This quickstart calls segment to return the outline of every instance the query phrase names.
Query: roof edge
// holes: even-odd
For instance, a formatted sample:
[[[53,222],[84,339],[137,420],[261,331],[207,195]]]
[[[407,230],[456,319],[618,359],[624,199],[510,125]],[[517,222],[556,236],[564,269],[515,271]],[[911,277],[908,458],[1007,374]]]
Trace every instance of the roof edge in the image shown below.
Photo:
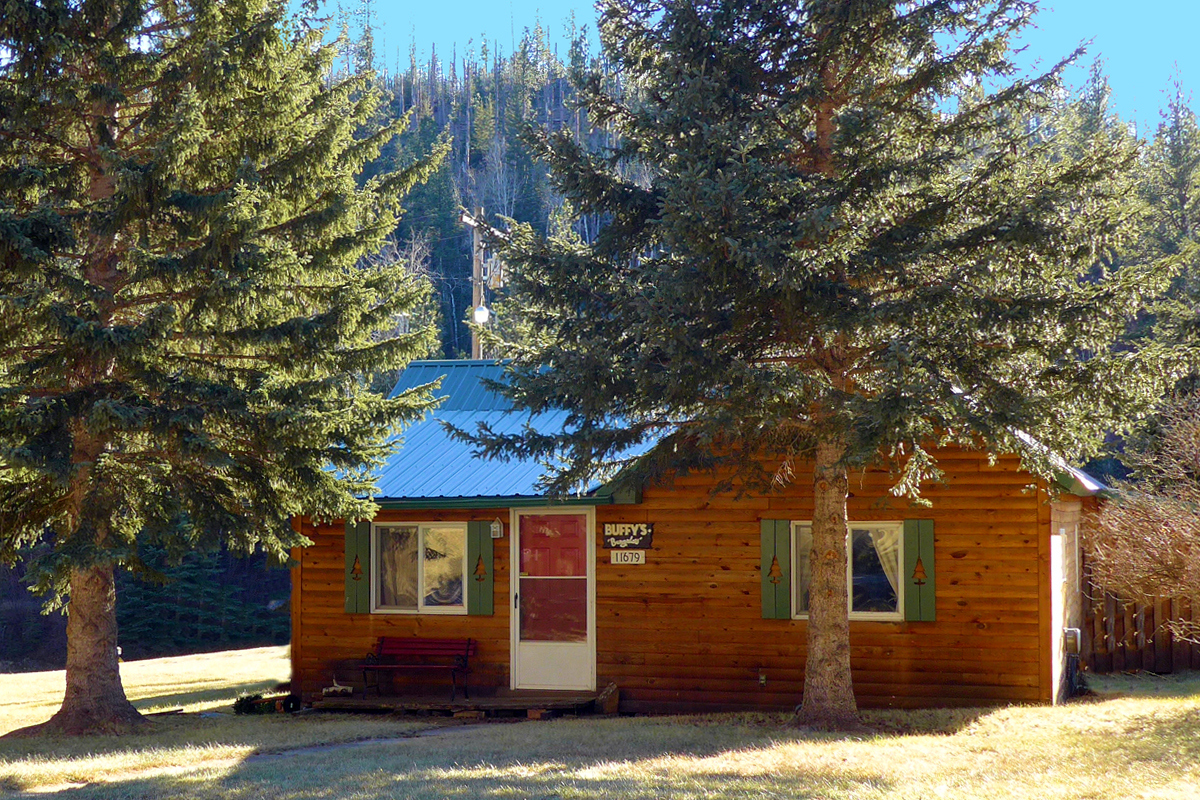
[[[508,359],[417,359],[409,362],[405,368],[409,366],[502,366],[508,363]]]
[[[1109,487],[1094,478],[1081,470],[1063,464],[1062,469],[1055,472],[1052,483],[1065,492],[1078,496],[1105,496],[1111,491]]]
[[[374,502],[382,509],[398,510],[403,509],[470,509],[528,507],[583,506],[607,505],[615,502],[612,496],[599,494],[555,500],[547,496],[480,496],[458,497],[402,498],[374,498]]]

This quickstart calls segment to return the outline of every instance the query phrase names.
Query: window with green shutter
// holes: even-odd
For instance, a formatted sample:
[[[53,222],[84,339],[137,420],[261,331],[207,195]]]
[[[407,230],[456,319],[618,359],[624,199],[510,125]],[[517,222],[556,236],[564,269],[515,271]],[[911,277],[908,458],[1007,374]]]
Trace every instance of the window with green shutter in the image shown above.
[[[494,547],[490,532],[490,522],[383,522],[374,524],[365,522],[347,523],[345,541],[345,612],[350,613],[400,613],[493,615],[494,611]]]
[[[372,535],[372,613],[467,614],[468,524],[461,522],[403,522],[376,522]]]
[[[847,609],[851,619],[930,621],[935,619],[934,607],[933,520],[905,520],[893,522],[850,522],[848,526],[847,555]],[[806,618],[808,609],[809,559],[812,538],[810,521],[763,520],[761,524],[762,617],[771,619]]]

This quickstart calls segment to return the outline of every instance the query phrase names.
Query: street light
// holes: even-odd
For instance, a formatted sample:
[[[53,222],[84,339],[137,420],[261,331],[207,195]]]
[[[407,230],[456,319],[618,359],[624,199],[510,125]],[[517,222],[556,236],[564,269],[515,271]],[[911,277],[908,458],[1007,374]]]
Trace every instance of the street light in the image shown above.
[[[473,308],[473,320],[475,324],[484,325],[488,323],[490,318],[490,310],[485,305],[481,304]]]

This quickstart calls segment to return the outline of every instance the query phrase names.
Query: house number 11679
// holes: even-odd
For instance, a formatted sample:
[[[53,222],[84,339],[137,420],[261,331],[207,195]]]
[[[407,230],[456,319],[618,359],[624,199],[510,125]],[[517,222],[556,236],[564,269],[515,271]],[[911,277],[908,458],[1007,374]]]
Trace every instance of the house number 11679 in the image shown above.
[[[633,565],[645,565],[645,550],[612,550],[610,553],[610,564]]]

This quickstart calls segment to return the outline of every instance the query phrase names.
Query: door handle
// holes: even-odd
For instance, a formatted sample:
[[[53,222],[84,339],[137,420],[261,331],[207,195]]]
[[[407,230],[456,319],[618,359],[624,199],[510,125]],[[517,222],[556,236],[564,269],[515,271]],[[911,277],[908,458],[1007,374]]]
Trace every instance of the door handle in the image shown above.
[[[514,608],[518,608],[519,606],[519,595],[518,593],[514,593]]]

